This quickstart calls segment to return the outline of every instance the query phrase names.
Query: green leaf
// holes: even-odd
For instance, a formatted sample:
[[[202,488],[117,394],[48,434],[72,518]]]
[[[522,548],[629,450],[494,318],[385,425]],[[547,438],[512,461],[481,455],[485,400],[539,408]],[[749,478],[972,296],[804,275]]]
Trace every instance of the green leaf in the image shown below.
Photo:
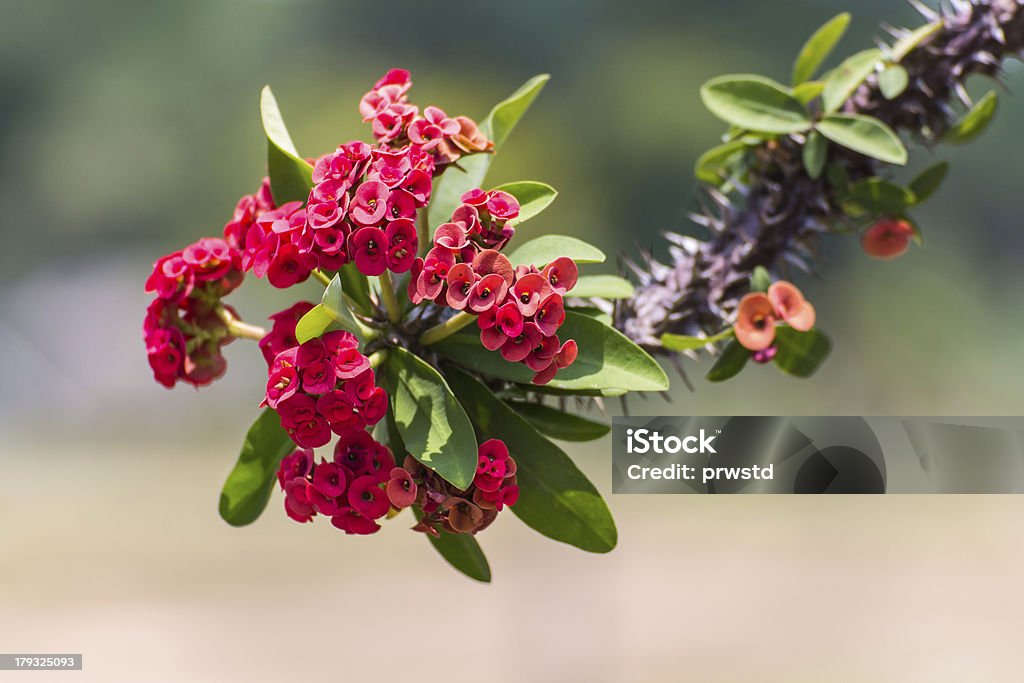
[[[269,86],[265,86],[261,93],[261,117],[268,144],[267,164],[271,191],[275,204],[279,206],[290,201],[306,201],[313,185],[312,180],[313,167],[298,155],[282,118],[275,98]]]
[[[975,104],[959,121],[946,131],[940,141],[951,144],[966,144],[977,138],[988,127],[998,108],[998,96],[996,91],[990,91]]]
[[[570,303],[567,307],[575,312],[592,318],[601,322],[606,325],[613,326],[612,315],[595,306],[575,306]]]
[[[513,265],[534,265],[541,267],[562,256],[568,256],[578,263],[603,263],[606,258],[604,253],[592,245],[577,238],[562,235],[548,234],[528,241],[514,249],[508,256]]]
[[[925,39],[933,35],[942,29],[946,23],[942,20],[938,20],[922,26],[917,29],[897,42],[893,47],[890,54],[890,59],[894,62],[899,63],[914,49],[920,45]]]
[[[710,337],[699,337],[679,335],[669,333],[663,334],[660,340],[663,347],[667,350],[675,352],[681,352],[701,349],[711,344],[714,344],[730,338],[734,335],[733,329],[729,328],[721,333]]]
[[[860,153],[888,163],[903,165],[907,163],[908,153],[900,138],[885,124],[879,120],[871,117],[853,114],[832,114],[817,124],[817,130],[826,137],[836,143]]]
[[[769,271],[764,266],[756,266],[751,276],[751,291],[756,292],[766,292],[771,284],[773,279]]]
[[[556,409],[540,403],[517,401],[506,401],[507,405],[525,419],[539,432],[552,438],[573,442],[586,442],[601,438],[610,431],[610,425]]]
[[[889,100],[893,100],[905,91],[909,83],[909,76],[905,68],[899,65],[890,65],[881,72],[878,77],[879,88],[884,97]]]
[[[494,395],[488,388],[466,373],[452,367],[445,370],[448,380],[470,415],[482,438],[499,438],[505,442],[517,464],[517,475],[520,494],[518,502],[510,509],[529,526],[546,536],[590,552],[604,553],[613,549],[617,541],[617,531],[609,510],[597,490],[561,449],[544,437],[527,421]]]
[[[795,86],[792,90],[793,96],[805,106],[817,98],[822,94],[825,85],[823,81],[808,81]]]
[[[329,283],[323,295],[322,304],[326,313],[330,316],[332,320],[343,328],[356,334],[365,334],[366,328],[355,318],[346,301],[340,274],[337,274]]]
[[[856,215],[868,214],[873,216],[882,215],[898,215],[917,202],[913,192],[908,189],[877,177],[871,177],[852,185],[842,201],[845,210],[849,213]]]
[[[722,353],[714,364],[706,377],[709,382],[721,382],[729,379],[740,373],[751,357],[751,352],[734,339],[724,348]]]
[[[255,521],[267,505],[278,467],[282,459],[297,448],[281,426],[279,415],[273,410],[265,408],[248,430],[237,462],[225,481],[219,503],[219,511],[222,518],[233,526],[243,526]]]
[[[634,295],[634,287],[629,281],[621,277],[613,275],[587,275],[579,277],[576,284],[570,292],[570,296],[583,298],[592,297],[600,297],[608,299],[618,299],[629,298]]]
[[[453,212],[461,203],[460,198],[466,191],[483,186],[486,175],[493,158],[493,154],[479,153],[460,158],[456,168],[447,169],[439,179],[435,180],[428,212],[428,222],[432,228],[449,221]],[[543,74],[532,78],[510,96],[496,105],[480,125],[481,130],[494,142],[494,152],[498,151],[549,79],[549,75]]]
[[[914,194],[915,198],[914,204],[917,205],[929,199],[940,187],[948,172],[949,168],[949,162],[940,162],[930,167],[917,176],[909,185],[910,191]]]
[[[472,534],[451,533],[442,529],[438,538],[425,533],[423,534],[443,558],[454,568],[470,578],[485,583],[491,583],[491,572],[487,559],[475,538]],[[413,511],[417,519],[422,518],[422,513],[414,507]]]
[[[811,79],[844,35],[851,20],[851,15],[847,13],[842,13],[833,18],[817,30],[803,46],[794,65],[792,79],[793,86],[801,84]]]
[[[297,341],[302,344],[312,339],[322,336],[334,322],[330,315],[326,310],[323,304],[318,304],[305,314],[297,323],[295,336]]]
[[[818,369],[830,353],[832,345],[828,337],[817,329],[813,329],[807,332],[799,332],[787,326],[779,326],[776,332],[776,344],[778,351],[774,359],[775,365],[783,371],[794,376],[804,378],[812,376]]]
[[[853,94],[856,90],[874,70],[876,66],[883,57],[883,53],[878,49],[869,49],[854,55],[846,60],[825,78],[825,87],[822,95],[825,114],[830,114],[838,110]]]
[[[701,97],[705,105],[714,115],[730,124],[749,130],[761,132],[783,134],[805,131],[811,127],[811,120],[804,106],[782,85],[770,79],[755,75],[740,74],[723,76],[707,82],[701,89]]]
[[[570,367],[560,370],[555,378],[547,385],[554,389],[587,390],[615,389],[639,391],[667,391],[669,384],[668,377],[657,361],[616,330],[590,317],[570,310],[557,334],[561,340],[576,339],[579,351],[577,359]],[[479,342],[479,330],[471,326],[433,345],[433,349],[465,367],[495,378],[525,384],[530,382],[535,373],[523,364],[506,361],[498,352],[487,351]]]
[[[817,131],[812,131],[808,136],[805,144],[803,148],[803,162],[809,177],[816,180],[820,178],[825,166],[827,160],[828,144],[825,138]]]
[[[398,433],[410,454],[459,489],[467,489],[474,478],[477,461],[477,443],[468,417],[439,373],[422,359],[401,347],[391,347],[383,367]]]
[[[365,316],[371,316],[373,312],[373,304],[370,298],[369,279],[359,271],[354,263],[348,263],[337,272],[345,299],[350,302],[355,309]]]
[[[694,174],[700,182],[716,185],[722,182],[724,176],[729,175],[725,171],[731,161],[748,147],[743,140],[734,140],[706,151],[695,163]]]
[[[520,204],[520,213],[514,223],[517,227],[522,223],[539,214],[554,201],[558,193],[552,186],[541,182],[531,181],[521,181],[501,185],[494,189],[506,192],[514,196]]]

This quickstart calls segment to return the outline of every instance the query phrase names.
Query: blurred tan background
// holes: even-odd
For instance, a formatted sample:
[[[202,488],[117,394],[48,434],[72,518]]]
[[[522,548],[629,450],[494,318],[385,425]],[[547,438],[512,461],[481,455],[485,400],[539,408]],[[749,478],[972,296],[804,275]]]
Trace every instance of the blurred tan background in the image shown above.
[[[856,23],[841,48],[848,54],[869,45],[879,22],[914,23],[909,7],[889,1],[661,2],[377,3],[265,0],[153,3],[0,0],[0,231],[0,346],[5,390],[0,393],[0,652],[82,652],[82,673],[0,673],[0,680],[181,681],[418,678],[507,681],[905,681],[1020,680],[1024,501],[1011,497],[714,498],[609,497],[620,528],[620,548],[597,557],[540,538],[508,514],[481,537],[496,579],[488,588],[461,578],[397,520],[374,538],[347,538],[324,524],[301,527],[284,518],[276,495],[264,517],[246,530],[231,529],[216,516],[219,489],[259,401],[265,376],[257,348],[240,342],[228,349],[229,376],[203,392],[161,389],[150,378],[141,342],[145,275],[158,255],[220,229],[239,195],[254,190],[262,173],[263,149],[256,108],[259,86],[272,83],[299,149],[313,155],[366,132],[355,111],[358,97],[388,67],[412,69],[414,101],[477,117],[535,72],[551,72],[553,80],[494,165],[493,183],[526,178],[549,181],[563,193],[554,207],[522,230],[527,237],[551,229],[586,237],[612,253],[657,243],[657,230],[683,226],[692,202],[692,161],[721,131],[696,97],[700,82],[723,72],[755,70],[784,80],[803,37],[832,15],[852,8]],[[726,385],[674,391],[674,403],[633,401],[634,413],[1008,415],[1024,413],[1021,366],[1020,173],[1023,74],[1015,63],[1007,75],[1011,91],[993,128],[972,147],[917,153],[918,168],[937,157],[955,162],[947,185],[919,213],[928,244],[894,265],[869,262],[851,239],[830,244],[822,279],[801,281],[837,346],[820,376],[802,383],[758,367]],[[294,300],[254,279],[230,301],[253,322]],[[610,491],[608,443],[568,450],[607,495]]]

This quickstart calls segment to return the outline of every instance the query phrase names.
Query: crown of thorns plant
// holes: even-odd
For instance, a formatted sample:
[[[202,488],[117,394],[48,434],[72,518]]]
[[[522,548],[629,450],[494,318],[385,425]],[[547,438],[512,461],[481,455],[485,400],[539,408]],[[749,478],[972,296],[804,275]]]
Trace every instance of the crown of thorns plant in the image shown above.
[[[685,378],[679,356],[710,350],[718,356],[707,378],[718,382],[736,375],[752,360],[803,378],[816,372],[832,346],[815,324],[815,308],[786,277],[789,269],[813,272],[818,241],[827,233],[859,233],[864,251],[876,258],[895,259],[922,237],[909,212],[936,191],[948,168],[944,162],[924,170],[905,187],[892,179],[891,169],[909,162],[902,135],[926,145],[967,143],[982,132],[997,110],[994,90],[974,103],[964,85],[974,73],[997,78],[1003,61],[1024,51],[1024,12],[1021,1],[973,0],[934,11],[915,3],[928,23],[915,30],[888,29],[893,41],[856,54],[817,76],[851,20],[839,14],[815,33],[799,53],[789,87],[759,75],[727,75],[708,82],[700,93],[708,109],[731,126],[721,142],[696,163],[704,209],[692,217],[711,237],[666,233],[671,261],[620,258],[632,278],[584,273],[583,265],[605,261],[602,251],[574,237],[550,234],[519,244],[515,227],[541,213],[558,194],[545,182],[523,181],[485,189],[488,166],[548,79],[535,76],[480,121],[409,101],[410,73],[391,69],[359,100],[358,112],[371,129],[372,142],[349,141],[314,159],[295,150],[269,87],[260,96],[269,171],[254,194],[241,197],[220,236],[204,238],[157,261],[145,288],[155,295],[144,320],[144,340],[154,376],[161,385],[208,385],[227,370],[222,347],[238,338],[256,340],[267,365],[266,393],[221,495],[220,514],[232,525],[250,524],[263,512],[277,484],[286,515],[303,524],[321,516],[346,535],[373,535],[392,517],[426,536],[445,559],[469,577],[489,582],[491,571],[475,537],[507,508],[539,533],[591,552],[608,552],[617,542],[615,525],[602,497],[555,441],[589,441],[607,434],[608,425],[564,410],[566,396],[583,400],[668,389],[668,378],[652,354],[671,358]],[[224,300],[249,274],[283,290],[319,282],[318,302],[304,300],[269,316],[269,329],[248,323]]]

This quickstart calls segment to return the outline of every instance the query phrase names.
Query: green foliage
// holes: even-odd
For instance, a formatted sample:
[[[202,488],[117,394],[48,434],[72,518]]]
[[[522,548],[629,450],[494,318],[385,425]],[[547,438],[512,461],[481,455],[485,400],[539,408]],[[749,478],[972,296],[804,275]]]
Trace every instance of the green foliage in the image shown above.
[[[562,235],[548,234],[528,241],[520,245],[511,251],[508,256],[513,265],[534,265],[541,267],[562,256],[568,256],[578,263],[601,263],[605,261],[606,257],[604,253],[596,247],[577,238]]]
[[[981,135],[991,122],[998,108],[998,95],[996,91],[991,91],[983,97],[957,122],[947,130],[941,139],[942,142],[959,145],[971,142]]]
[[[336,324],[342,328],[358,335],[365,335],[367,330],[355,317],[349,307],[344,296],[340,275],[335,275],[325,290],[322,298],[322,302],[305,314],[300,320],[296,329],[296,338],[300,344],[324,334],[332,324]]]
[[[267,164],[271,191],[275,204],[279,206],[290,201],[305,201],[312,186],[312,166],[299,156],[282,118],[275,98],[269,86],[265,86],[262,91],[260,105],[262,121],[268,144]]]
[[[571,291],[570,296],[583,298],[592,297],[601,297],[609,299],[619,299],[632,297],[634,293],[634,287],[629,281],[621,277],[613,275],[588,275],[579,277],[577,283]]]
[[[851,185],[848,192],[843,198],[843,209],[852,215],[860,216],[899,215],[918,201],[915,195],[911,190],[878,177],[871,177]]]
[[[907,151],[901,140],[892,129],[876,118],[854,114],[831,114],[817,124],[817,130],[823,135],[834,142],[857,152],[885,162],[900,165],[906,164],[908,157]]]
[[[428,222],[432,229],[450,220],[452,214],[459,205],[461,195],[473,188],[482,187],[493,155],[480,153],[471,155],[459,160],[458,168],[449,169],[434,184],[431,201],[428,210]],[[549,75],[543,74],[532,78],[506,99],[496,105],[480,125],[481,130],[494,142],[494,153],[498,151],[549,79]]]
[[[940,162],[925,170],[909,183],[909,190],[914,194],[915,198],[914,204],[919,204],[930,198],[940,187],[948,172],[949,168],[949,162]]]
[[[751,352],[733,339],[723,350],[705,378],[710,382],[720,382],[730,379],[741,372],[751,357]]]
[[[928,24],[922,26],[898,41],[892,48],[889,57],[895,63],[899,63],[914,49],[920,45],[928,38],[941,30],[944,24],[943,20],[937,20]]]
[[[772,80],[758,75],[743,74],[722,76],[706,83],[701,89],[701,97],[705,105],[714,115],[731,124],[747,130],[768,133],[784,134],[801,132],[811,128],[811,119],[803,104],[792,95],[787,88]]]
[[[370,289],[368,277],[359,272],[354,263],[349,263],[342,267],[337,274],[339,276],[343,294],[345,298],[354,309],[364,316],[371,316],[373,312],[373,304],[370,297]]]
[[[794,65],[792,79],[793,86],[797,86],[811,79],[834,49],[845,33],[851,20],[851,15],[847,13],[842,13],[833,18],[817,30],[803,46]]]
[[[751,291],[756,292],[767,292],[772,282],[772,277],[768,270],[762,266],[756,266],[751,276]]]
[[[890,100],[894,99],[903,93],[909,84],[909,75],[905,68],[899,65],[890,65],[881,72],[878,77],[878,83],[880,91],[885,98]]]
[[[618,331],[590,317],[570,310],[558,334],[561,339],[576,339],[580,351],[574,364],[558,372],[557,376],[547,385],[554,389],[590,391],[608,389],[643,391],[661,391],[669,389],[668,376],[653,358]],[[525,384],[530,382],[535,373],[523,364],[506,361],[498,354],[487,350],[480,343],[478,330],[469,327],[433,345],[433,349],[464,367],[498,379]]]
[[[884,56],[880,49],[869,49],[854,55],[847,59],[838,67],[828,75],[822,95],[824,110],[827,115],[839,110],[873,71]]]
[[[491,571],[487,559],[475,537],[471,534],[453,533],[441,529],[439,537],[424,534],[435,549],[453,568],[472,579],[485,583],[491,583]],[[414,508],[417,519],[422,518],[422,513]]]
[[[717,146],[701,155],[695,164],[694,172],[697,179],[702,182],[714,185],[720,184],[729,174],[729,169],[733,163],[748,146],[743,140],[734,140],[721,145]]]
[[[824,170],[827,159],[828,149],[828,143],[821,133],[815,130],[808,135],[807,140],[803,148],[802,159],[806,170],[809,176],[814,179],[820,178]]]
[[[721,333],[710,337],[699,337],[679,335],[669,333],[663,334],[660,340],[663,347],[667,350],[677,352],[681,352],[701,349],[709,345],[721,342],[731,338],[734,334],[734,330],[730,328]]]
[[[480,435],[504,440],[517,464],[517,475],[520,492],[519,501],[510,509],[529,526],[546,536],[590,552],[604,553],[613,549],[617,541],[617,531],[609,510],[597,490],[566,454],[477,380],[457,368],[451,367],[445,370],[450,384],[469,413]]]
[[[778,326],[775,344],[779,348],[774,360],[775,365],[783,371],[796,377],[805,378],[812,376],[822,364],[831,351],[832,345],[828,337],[817,329],[813,329],[807,332],[800,332],[786,326]]]
[[[539,214],[554,201],[558,193],[552,186],[541,182],[531,181],[520,181],[501,185],[494,189],[506,192],[514,196],[520,204],[520,213],[514,223],[517,227],[522,223]]]
[[[509,407],[516,411],[520,416],[524,418],[539,432],[552,438],[573,442],[582,442],[591,441],[602,437],[610,431],[610,425],[577,415],[565,412],[543,404],[523,401],[506,401]]]
[[[383,374],[391,400],[391,407],[398,433],[411,455],[459,489],[467,489],[473,480],[477,462],[477,443],[468,417],[439,373],[424,360],[401,347],[391,347],[383,366]]]
[[[260,515],[268,503],[277,469],[282,459],[295,449],[295,445],[280,424],[280,418],[274,410],[264,409],[247,432],[238,460],[224,483],[219,504],[219,512],[223,519],[233,526],[242,526],[254,522]]]

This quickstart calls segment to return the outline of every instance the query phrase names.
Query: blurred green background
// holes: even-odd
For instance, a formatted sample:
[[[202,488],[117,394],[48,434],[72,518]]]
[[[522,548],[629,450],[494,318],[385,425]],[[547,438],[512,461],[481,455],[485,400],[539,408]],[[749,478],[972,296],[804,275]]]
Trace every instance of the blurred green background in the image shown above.
[[[856,14],[842,54],[868,47],[882,22],[919,24],[909,6],[887,0],[685,1],[358,2],[233,0],[151,3],[0,0],[0,230],[0,337],[5,391],[0,392],[0,539],[0,650],[85,652],[88,680],[280,680],[319,670],[365,673],[422,660],[422,647],[455,664],[455,679],[480,671],[493,680],[679,680],[683,670],[700,680],[821,680],[823,670],[854,680],[958,680],[979,665],[935,642],[976,621],[990,630],[986,660],[994,675],[1014,661],[1000,636],[1023,604],[1019,589],[1004,589],[1024,555],[1014,522],[1024,509],[1015,499],[965,498],[817,500],[612,498],[622,545],[609,557],[591,557],[532,535],[511,516],[485,534],[496,585],[477,588],[445,568],[423,541],[396,527],[372,539],[345,539],[330,528],[299,528],[279,514],[279,499],[254,527],[232,531],[216,517],[217,492],[262,393],[264,366],[253,344],[228,348],[229,375],[209,389],[164,391],[151,380],[141,341],[145,276],[156,257],[204,235],[218,235],[238,196],[257,188],[265,153],[256,109],[260,86],[271,83],[300,151],[313,156],[369,131],[357,114],[357,98],[389,67],[413,71],[412,101],[478,117],[534,73],[550,72],[553,79],[494,163],[491,182],[544,179],[562,192],[554,207],[520,231],[524,237],[552,230],[585,237],[612,253],[661,248],[659,230],[684,227],[694,200],[693,161],[723,130],[697,98],[700,83],[724,72],[757,71],[784,81],[802,40],[821,23],[846,8]],[[1023,237],[1018,214],[1024,139],[1015,133],[1024,105],[1010,94],[991,129],[971,147],[916,151],[911,162],[921,169],[940,157],[954,163],[944,189],[917,213],[928,243],[894,264],[869,261],[851,238],[828,244],[821,278],[800,280],[837,347],[816,378],[800,382],[759,367],[720,387],[701,383],[692,395],[677,382],[673,403],[633,401],[635,413],[1000,415],[1024,412],[1020,356]],[[295,299],[254,279],[230,300],[253,323]],[[608,494],[608,444],[570,451]],[[1024,82],[1016,62],[1006,70],[1011,93]]]

